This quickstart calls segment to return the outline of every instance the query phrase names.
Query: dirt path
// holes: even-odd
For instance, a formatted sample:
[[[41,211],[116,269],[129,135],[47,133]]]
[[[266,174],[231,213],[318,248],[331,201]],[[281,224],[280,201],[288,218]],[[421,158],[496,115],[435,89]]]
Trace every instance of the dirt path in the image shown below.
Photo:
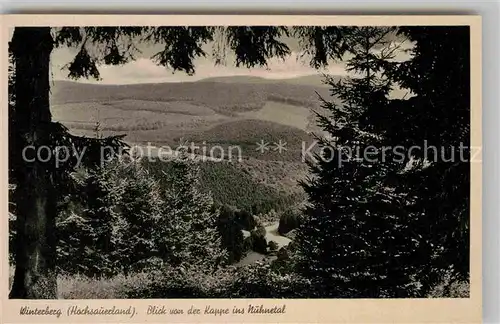
[[[278,230],[279,222],[265,227],[266,231],[266,237],[267,242],[273,241],[278,244],[278,249],[282,247],[287,246],[291,241],[290,239],[280,235],[277,230]],[[254,251],[250,251],[237,265],[253,264],[253,263],[267,259],[276,259],[276,256],[263,255]],[[243,231],[245,236],[249,236],[251,232]]]
[[[278,233],[278,228],[279,224],[278,222],[274,224],[266,227],[265,226],[266,232],[266,238],[267,242],[273,241],[277,243],[279,247],[278,248],[278,249],[284,246],[287,246],[291,241],[289,238],[282,236]]]

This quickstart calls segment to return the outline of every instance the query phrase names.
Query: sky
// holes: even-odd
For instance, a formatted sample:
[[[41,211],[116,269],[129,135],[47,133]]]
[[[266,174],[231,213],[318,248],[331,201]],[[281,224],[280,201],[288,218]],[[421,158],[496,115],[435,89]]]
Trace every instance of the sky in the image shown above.
[[[153,61],[148,58],[141,58],[121,66],[100,66],[99,69],[102,81],[98,82],[90,80],[80,80],[80,82],[86,82],[108,84],[154,83],[163,82],[171,82],[194,81],[210,77],[232,76],[243,75],[254,76],[272,79],[280,79],[291,78],[310,75],[325,72],[334,75],[346,75],[344,63],[335,63],[330,65],[328,69],[319,71],[312,68],[300,58],[298,52],[293,52],[287,60],[283,61],[276,59],[271,59],[268,63],[268,69],[262,67],[258,67],[250,69],[244,68],[237,68],[228,64],[224,66],[215,66],[213,62],[210,58],[200,58],[195,61],[195,73],[192,77],[182,72],[173,73],[167,68],[156,65]],[[60,50],[56,50],[53,54],[53,59],[52,72],[54,80],[67,80],[67,70],[61,70],[62,67],[71,60],[71,55]]]
[[[211,77],[240,76],[244,75],[272,79],[285,79],[311,75],[321,73],[326,73],[330,75],[344,76],[348,74],[345,69],[345,62],[330,62],[326,69],[316,70],[309,65],[308,57],[303,57],[296,40],[292,39],[287,41],[292,54],[285,60],[274,58],[269,61],[267,67],[257,67],[250,69],[243,67],[236,68],[229,53],[228,55],[227,64],[215,66],[212,54],[213,44],[206,44],[203,48],[208,56],[195,59],[194,63],[196,72],[193,76],[189,76],[183,72],[173,72],[169,69],[155,64],[150,57],[161,49],[159,45],[140,47],[142,53],[136,56],[136,60],[121,66],[100,66],[99,69],[101,77],[100,81],[81,79],[77,82],[83,82],[105,84],[123,84],[146,83],[176,82],[195,81]],[[62,68],[72,60],[77,53],[77,49],[58,48],[53,51],[51,59],[51,72],[54,80],[69,80],[67,77],[68,71]],[[398,55],[397,60],[405,60],[409,56],[401,51]]]
[[[195,75],[189,76],[183,72],[178,72],[172,73],[172,70],[155,64],[149,57],[140,57],[133,61],[121,66],[100,66],[99,69],[102,80],[98,82],[93,80],[78,80],[82,82],[109,84],[157,83],[164,82],[172,82],[195,81],[211,77],[236,76],[246,75],[266,78],[271,79],[285,79],[311,75],[321,73],[327,73],[333,75],[345,75],[345,63],[341,62],[335,63],[332,62],[327,69],[320,70],[316,70],[308,64],[298,51],[294,51],[286,60],[281,60],[273,57],[268,63],[268,67],[257,67],[250,69],[243,67],[237,68],[231,63],[215,66],[214,62],[211,56],[204,58],[199,58],[195,60]],[[76,53],[65,48],[54,50],[51,61],[52,63],[52,74],[54,80],[67,80],[67,70],[61,69],[73,58]]]

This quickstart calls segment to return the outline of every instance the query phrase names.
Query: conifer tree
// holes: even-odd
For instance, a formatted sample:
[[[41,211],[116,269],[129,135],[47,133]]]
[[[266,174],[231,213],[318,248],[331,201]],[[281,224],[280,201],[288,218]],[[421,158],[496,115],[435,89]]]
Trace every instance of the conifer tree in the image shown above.
[[[221,234],[223,245],[228,252],[228,263],[232,264],[233,263],[240,261],[246,251],[244,245],[244,238],[242,230],[242,225],[238,221],[236,214],[236,210],[226,205],[220,206],[220,213],[218,221],[218,227]]]
[[[387,145],[404,147],[408,150],[405,162],[411,159],[414,163],[408,168],[407,163],[399,165],[396,178],[401,192],[406,192],[408,203],[407,210],[414,225],[414,231],[419,233],[422,251],[418,258],[422,268],[417,279],[422,285],[422,292],[428,291],[448,274],[455,280],[469,281],[470,177],[470,35],[468,26],[433,26],[431,27],[401,27],[398,32],[414,44],[411,50],[412,59],[405,62],[392,62],[387,70],[387,74],[403,88],[411,91],[413,96],[399,100],[393,100],[386,110],[378,112],[379,119],[372,119],[373,126],[385,134]],[[409,147],[416,147],[421,149],[409,151]]]
[[[99,267],[94,257],[97,255],[92,252],[91,246],[92,228],[89,220],[71,210],[69,215],[60,216],[56,224],[58,240],[57,251],[57,272],[62,273],[75,274],[75,273],[92,276],[96,273],[95,267]]]
[[[354,75],[346,81],[329,81],[332,95],[336,100],[332,102],[323,100],[323,106],[331,115],[318,115],[319,124],[329,133],[329,137],[319,138],[319,152],[311,163],[312,178],[303,185],[309,196],[310,206],[306,209],[307,217],[297,232],[298,248],[298,267],[304,275],[316,281],[317,292],[321,296],[360,298],[393,297],[405,297],[417,294],[418,288],[415,284],[412,276],[415,265],[410,258],[416,244],[408,228],[410,224],[403,210],[404,198],[396,194],[387,176],[393,168],[391,157],[381,157],[383,138],[370,124],[370,112],[385,109],[389,102],[388,97],[392,84],[382,73],[387,61],[393,58],[395,49],[386,39],[392,32],[392,28],[362,27],[354,29],[348,44],[351,57],[347,63],[347,68]]]
[[[111,275],[116,273],[119,269],[114,266],[112,255],[116,249],[115,225],[118,221],[120,217],[118,207],[123,194],[123,187],[116,184],[115,172],[112,167],[106,166],[95,169],[90,169],[85,180],[83,191],[83,217],[87,220],[91,230],[90,235],[83,242],[89,251],[93,260],[95,260],[95,268],[90,270],[90,275]]]
[[[116,226],[120,219],[119,206],[124,187],[116,177],[115,169],[115,162],[110,165],[105,165],[94,168],[80,168],[71,174],[75,189],[67,195],[61,205],[61,210],[57,216],[56,228],[58,241],[57,246],[57,267],[59,272],[72,273],[77,273],[89,276],[107,276],[115,274],[122,269],[116,263],[114,256],[117,246]]]
[[[221,235],[217,227],[219,213],[210,195],[200,191],[199,183],[199,165],[182,155],[173,161],[173,166],[169,184],[162,194],[164,202],[162,216],[157,225],[158,231],[155,231],[155,239],[160,257],[167,266],[183,269],[196,269],[200,271],[207,271],[214,270],[220,265],[227,261],[227,253],[223,247]]]
[[[131,161],[130,163],[117,169],[118,177],[123,179],[123,191],[119,206],[120,214],[120,219],[117,225],[118,229],[116,234],[117,238],[117,249],[115,253],[117,262],[125,272],[132,270],[139,270],[148,265],[153,258],[159,258],[158,249],[153,232],[157,230],[162,217],[162,209],[164,203],[161,197],[161,190],[157,180],[150,174],[149,170],[144,167],[140,161]]]

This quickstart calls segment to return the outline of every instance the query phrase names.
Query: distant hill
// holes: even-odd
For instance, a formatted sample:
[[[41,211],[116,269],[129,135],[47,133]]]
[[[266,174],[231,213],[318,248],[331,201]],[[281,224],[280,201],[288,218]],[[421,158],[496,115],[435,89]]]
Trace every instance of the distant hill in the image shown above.
[[[272,97],[279,101],[289,101],[299,105],[311,107],[318,103],[317,92],[327,96],[329,91],[324,87],[283,83],[267,83],[223,82],[207,81],[172,83],[142,84],[110,85],[88,84],[64,81],[56,81],[52,89],[51,104],[56,105],[81,102],[105,102],[130,99],[147,101],[166,102],[186,102],[207,107],[223,114],[256,110],[260,108]]]
[[[323,77],[319,75],[314,75],[288,79],[267,79],[259,77],[244,76],[217,77],[188,82],[174,82],[114,85],[85,83],[59,80],[54,82],[52,89],[51,104],[59,104],[77,102],[131,99],[157,101],[190,101],[215,105],[220,104],[229,105],[240,102],[243,96],[248,100],[262,99],[266,95],[279,95],[301,99],[315,97],[314,92],[318,87],[321,93],[327,94],[322,83]]]
[[[245,120],[258,120],[275,123],[297,129],[307,133],[318,131],[312,110],[321,112],[319,96],[331,99],[328,87],[310,84],[323,82],[320,74],[286,80],[273,80],[248,76],[238,76],[207,79],[195,82],[143,84],[113,85],[90,84],[65,81],[56,81],[52,87],[51,108],[54,119],[63,123],[76,133],[91,135],[98,120],[106,136],[115,132],[127,133],[130,141],[142,143],[146,142],[169,143],[175,138],[186,137],[194,133],[205,132],[223,123],[234,122],[231,127],[239,127],[246,131]],[[405,96],[405,91],[399,91],[398,96]]]
[[[281,80],[270,81],[261,78],[245,77],[232,77],[219,79],[194,82],[148,84],[106,85],[60,81],[56,81],[52,87],[51,108],[54,119],[66,125],[76,134],[91,136],[98,120],[103,134],[126,133],[129,141],[136,143],[145,143],[170,144],[181,139],[194,139],[204,141],[203,137],[210,138],[211,144],[215,145],[218,139],[224,142],[234,144],[244,138],[245,142],[256,140],[258,133],[269,129],[271,137],[292,141],[293,134],[304,135],[315,129],[311,111],[321,109],[318,93],[324,97],[329,95],[328,88],[308,85],[300,85],[297,80],[288,83]]]
[[[324,83],[324,76],[320,74],[312,74],[314,75],[309,75],[292,78],[278,79],[273,79],[254,76],[234,76],[212,77],[203,79],[196,82],[210,82],[233,83],[267,84],[272,83],[286,84],[319,87],[328,87]],[[336,79],[341,79],[341,76],[332,76]]]
[[[309,75],[292,78],[282,79],[272,79],[254,76],[228,76],[207,78],[195,82],[204,83],[215,82],[229,84],[236,84],[240,83],[247,84],[275,84],[290,85],[312,87],[323,89],[323,90],[329,88],[329,84],[325,84],[325,76],[321,74],[312,74],[314,75]],[[391,93],[391,96],[395,98],[409,97],[408,91],[396,87]],[[344,76],[334,75],[329,76],[335,81],[339,81],[345,78]],[[320,92],[327,97],[329,96],[326,92]]]

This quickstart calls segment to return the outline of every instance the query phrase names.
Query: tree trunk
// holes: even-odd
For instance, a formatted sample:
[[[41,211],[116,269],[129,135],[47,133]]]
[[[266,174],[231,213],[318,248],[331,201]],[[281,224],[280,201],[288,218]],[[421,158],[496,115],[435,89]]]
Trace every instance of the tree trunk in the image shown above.
[[[16,204],[17,218],[17,236],[15,244],[15,259],[16,267],[13,285],[9,297],[17,299],[50,299],[57,298],[57,291],[55,271],[56,244],[55,239],[55,210],[56,202],[51,181],[52,166],[50,162],[42,162],[34,153],[42,146],[50,147],[50,137],[51,116],[49,102],[49,73],[50,55],[53,48],[53,41],[49,27],[31,28],[22,27],[15,29],[11,43],[16,71],[14,88],[16,99],[15,105],[16,113],[15,128],[10,130],[14,135],[15,146],[13,151],[14,179],[17,185],[14,199]],[[23,157],[23,149],[33,146],[25,152],[27,157]],[[44,149],[42,157],[43,159],[49,150]]]

